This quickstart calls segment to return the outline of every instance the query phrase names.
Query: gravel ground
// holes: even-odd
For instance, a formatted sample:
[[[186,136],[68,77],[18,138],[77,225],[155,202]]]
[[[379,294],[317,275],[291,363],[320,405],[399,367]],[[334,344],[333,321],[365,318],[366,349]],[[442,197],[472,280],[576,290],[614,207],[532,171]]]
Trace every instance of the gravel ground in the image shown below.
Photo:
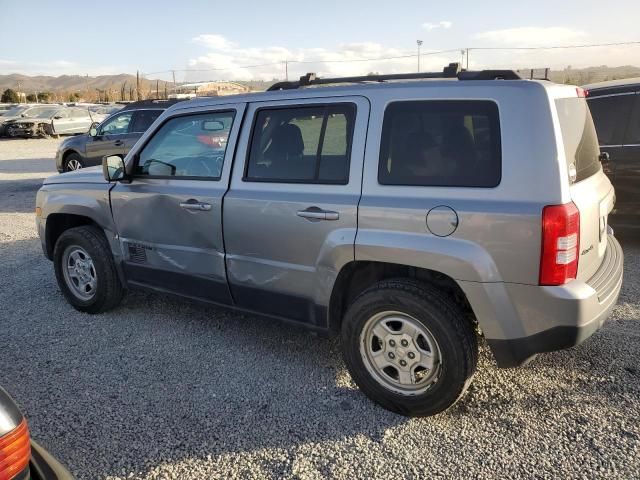
[[[80,478],[202,479],[207,478],[498,478],[640,478],[640,244],[624,239],[626,272],[623,294],[610,322],[581,347],[539,357],[528,366],[514,370],[499,370],[483,345],[478,372],[470,391],[454,409],[433,418],[409,419],[384,411],[366,399],[355,387],[345,369],[337,343],[274,322],[147,293],[133,293],[112,313],[96,316],[81,314],[67,305],[57,288],[51,264],[41,253],[32,215],[36,191],[43,177],[54,172],[53,156],[57,140],[0,140],[0,296],[2,333],[0,337],[1,383],[19,402],[29,418],[32,434]]]

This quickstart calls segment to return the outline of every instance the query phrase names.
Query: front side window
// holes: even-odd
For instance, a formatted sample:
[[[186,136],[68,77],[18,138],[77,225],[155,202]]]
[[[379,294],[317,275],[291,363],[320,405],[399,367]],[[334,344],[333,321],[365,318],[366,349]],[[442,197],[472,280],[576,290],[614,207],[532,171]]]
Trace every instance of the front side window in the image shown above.
[[[623,143],[623,137],[629,118],[629,114],[636,95],[630,94],[588,98],[588,103],[596,128],[599,144],[604,146],[611,145],[619,145]]]
[[[219,179],[221,175],[228,138],[234,119],[235,111],[187,115],[173,118],[164,123],[147,144],[140,153],[135,175],[143,175],[169,177],[199,177],[213,179]]]
[[[129,126],[134,112],[125,112],[109,119],[103,123],[100,129],[100,135],[108,135],[125,134],[128,132]]]
[[[398,185],[468,187],[496,187],[501,181],[501,146],[500,129],[497,104],[489,101],[435,101],[413,101],[392,103],[386,109],[383,124],[378,179],[381,184]]]
[[[355,115],[355,106],[351,104],[333,104],[259,110],[255,120],[245,180],[291,183],[331,183],[346,184],[348,180],[349,161]]]

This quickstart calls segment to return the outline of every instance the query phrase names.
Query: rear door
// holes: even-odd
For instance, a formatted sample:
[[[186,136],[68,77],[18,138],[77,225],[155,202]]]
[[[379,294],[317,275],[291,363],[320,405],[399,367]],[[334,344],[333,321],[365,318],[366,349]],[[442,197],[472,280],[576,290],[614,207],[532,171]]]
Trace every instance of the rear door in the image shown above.
[[[246,309],[307,323],[320,327],[327,327],[327,309],[332,285],[342,265],[354,259],[354,244],[357,226],[357,207],[361,192],[362,167],[369,109],[368,101],[361,97],[334,97],[255,103],[249,106],[234,166],[230,189],[224,199],[224,229],[229,284],[236,304]]]
[[[585,99],[577,96],[566,98],[556,98],[555,102],[569,175],[571,197],[580,213],[580,240],[577,279],[588,280],[600,266],[606,250],[608,237],[607,232],[608,218],[614,206],[615,196],[613,185],[603,171],[599,159],[600,153],[596,131],[590,110]]]
[[[114,220],[122,247],[127,280],[134,284],[224,304],[232,303],[226,279],[222,230],[222,200],[228,186],[231,160],[245,104],[231,104],[218,108],[180,109],[164,121],[128,161],[134,162],[131,183],[118,182],[110,192]],[[229,139],[225,148],[212,147],[208,138],[225,134]]]

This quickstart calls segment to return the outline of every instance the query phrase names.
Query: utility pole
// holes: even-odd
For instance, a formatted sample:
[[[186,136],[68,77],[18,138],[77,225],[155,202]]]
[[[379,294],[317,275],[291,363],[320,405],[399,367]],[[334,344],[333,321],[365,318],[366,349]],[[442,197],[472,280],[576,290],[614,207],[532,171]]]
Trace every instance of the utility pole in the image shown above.
[[[173,92],[175,95],[176,91],[176,85],[175,74],[175,70],[171,70],[173,79]],[[166,83],[165,85],[165,90],[166,88]]]
[[[418,40],[416,41],[417,45],[417,52],[418,50],[417,59],[417,68],[418,74],[420,71],[420,52],[423,42],[422,40]]]
[[[87,97],[86,101],[89,101],[89,87],[88,74],[85,74],[86,92]]]
[[[285,75],[285,80],[288,81],[288,60],[285,59],[284,61]]]
[[[159,99],[159,81],[157,78],[156,83],[156,99]]]
[[[469,68],[469,48],[466,48],[466,70],[470,69]]]
[[[140,89],[140,82],[139,71],[137,71],[136,74],[136,78],[137,100],[139,101],[141,100]]]

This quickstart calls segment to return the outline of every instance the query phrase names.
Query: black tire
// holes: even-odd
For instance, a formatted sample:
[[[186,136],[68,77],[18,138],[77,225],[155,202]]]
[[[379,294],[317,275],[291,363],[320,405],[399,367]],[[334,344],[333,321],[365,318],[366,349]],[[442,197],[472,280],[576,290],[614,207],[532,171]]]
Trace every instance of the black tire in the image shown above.
[[[115,308],[121,301],[125,292],[118,276],[115,263],[107,240],[103,232],[95,226],[82,226],[69,229],[63,232],[58,239],[54,248],[54,265],[56,278],[59,286],[67,301],[77,310],[88,313],[101,313]],[[75,246],[80,247],[90,256],[95,272],[97,286],[92,297],[88,299],[82,299],[75,295],[65,279],[63,259],[66,250]]]
[[[78,154],[74,152],[67,155],[65,159],[63,164],[63,168],[64,172],[67,172],[79,169],[80,168],[84,168],[85,166],[82,157]],[[78,162],[79,166],[78,168],[70,168],[70,162],[73,162],[71,161]]]
[[[342,324],[341,340],[344,358],[353,380],[368,397],[388,410],[407,416],[427,416],[439,413],[454,405],[463,395],[470,384],[476,368],[478,355],[477,336],[475,330],[460,308],[447,293],[427,284],[407,279],[394,279],[379,282],[360,294],[349,307]],[[361,334],[368,320],[378,313],[387,311],[401,312],[410,316],[427,329],[437,343],[441,360],[438,373],[430,387],[426,391],[410,395],[396,392],[387,387],[368,370],[360,350]]]

